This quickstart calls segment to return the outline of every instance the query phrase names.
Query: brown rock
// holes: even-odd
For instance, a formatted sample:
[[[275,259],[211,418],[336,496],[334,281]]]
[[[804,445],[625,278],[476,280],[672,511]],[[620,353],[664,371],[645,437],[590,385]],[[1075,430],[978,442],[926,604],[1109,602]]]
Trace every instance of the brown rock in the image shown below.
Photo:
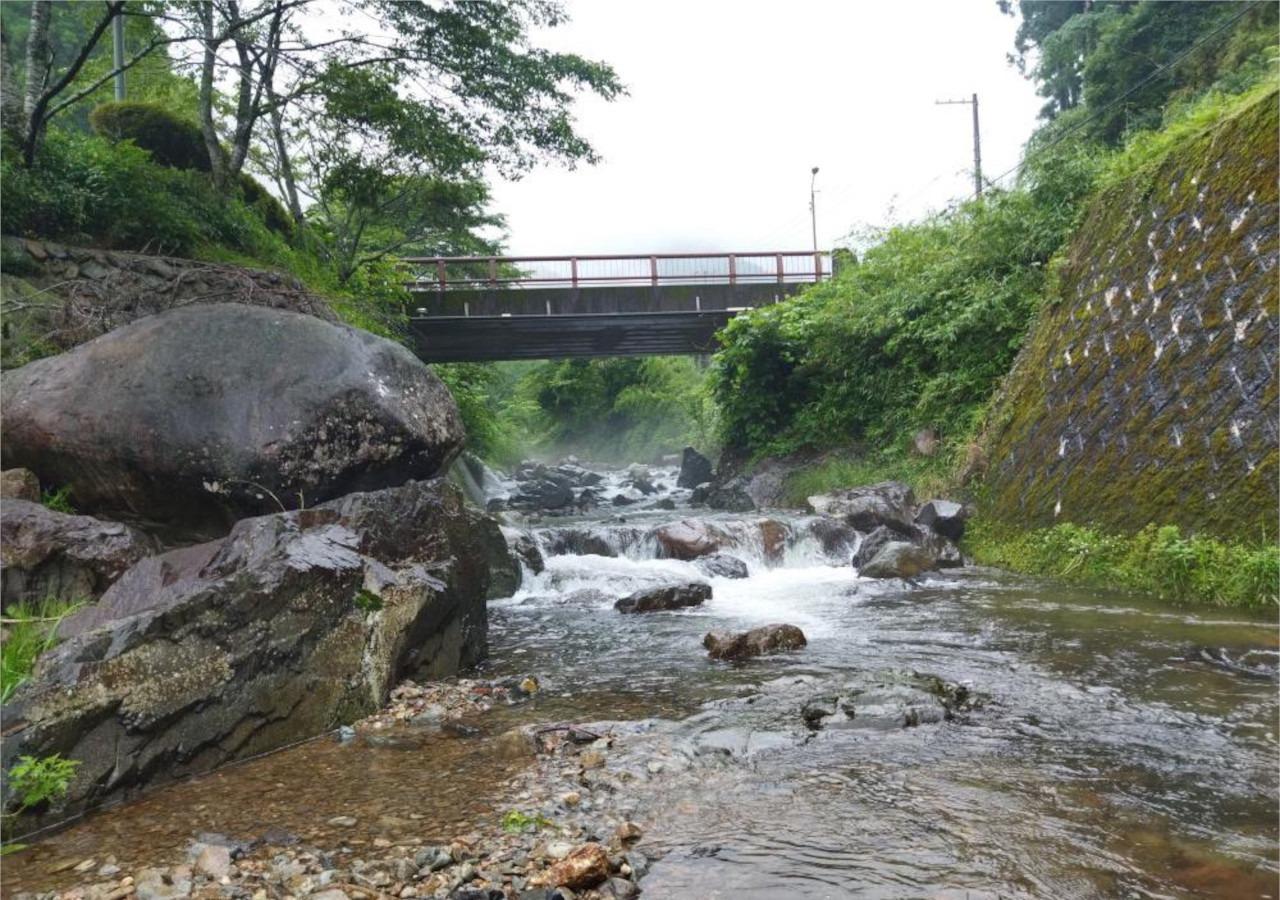
[[[22,500],[38,504],[41,500],[41,492],[38,478],[29,469],[19,468],[13,468],[0,472],[0,498]]]
[[[753,629],[744,633],[732,635],[709,633],[704,637],[704,645],[713,659],[736,660],[799,649],[807,644],[807,639],[801,630],[795,626],[787,624],[772,624]]]
[[[567,887],[573,890],[582,890],[596,886],[608,879],[611,870],[609,858],[604,848],[599,843],[587,843],[573,850],[567,857],[531,879],[531,883],[537,886],[553,887]]]
[[[153,540],[126,525],[86,516],[64,514],[27,500],[5,499],[0,520],[0,600],[6,608],[14,603],[36,601],[51,597],[67,601],[96,599],[132,565],[159,549]]]
[[[725,536],[704,521],[693,519],[687,519],[659,527],[653,532],[665,557],[686,560],[690,560],[719,551],[725,542]]]

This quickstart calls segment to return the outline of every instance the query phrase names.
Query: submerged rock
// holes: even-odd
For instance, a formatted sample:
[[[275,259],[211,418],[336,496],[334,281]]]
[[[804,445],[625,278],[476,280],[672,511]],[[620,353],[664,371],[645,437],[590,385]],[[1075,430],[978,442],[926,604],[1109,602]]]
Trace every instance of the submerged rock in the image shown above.
[[[808,498],[809,506],[814,513],[838,518],[859,531],[869,532],[880,526],[886,526],[905,534],[910,533],[913,522],[914,495],[910,487],[900,482],[889,481],[876,484],[837,491]]]
[[[691,447],[686,447],[683,451],[680,470],[677,480],[677,487],[693,489],[712,480],[713,468],[711,461]]]
[[[699,605],[711,598],[713,592],[709,584],[693,582],[685,584],[673,585],[639,591],[618,600],[614,608],[623,613],[638,613],[675,610]]]
[[[485,653],[490,544],[506,549],[496,522],[466,506],[460,492],[438,479],[370,493],[354,494],[315,508],[242,520],[226,538],[144,559],[121,576],[98,603],[64,620],[58,632],[65,641],[40,659],[32,676],[5,706],[4,768],[18,756],[60,754],[81,761],[60,816],[150,782],[201,772],[309,737],[380,708],[393,684],[406,675],[446,676],[480,660]]]
[[[64,514],[25,500],[6,499],[0,519],[0,600],[5,609],[17,602],[33,602],[51,598],[67,601],[89,601],[99,596],[135,562],[157,551],[158,547],[151,538],[128,526],[87,516]]]
[[[710,633],[704,637],[704,646],[713,659],[736,660],[799,649],[807,644],[807,639],[798,627],[787,624],[771,624],[734,635]]]
[[[138,320],[65,353],[35,361],[5,374],[0,390],[4,407],[2,465],[30,467],[45,483],[69,486],[81,510],[134,524],[181,540],[220,537],[240,518],[315,504],[353,492],[381,489],[441,473],[460,450],[464,435],[457,407],[443,383],[404,346],[363,331],[295,312],[234,304],[188,306]]]
[[[717,553],[696,560],[695,565],[706,574],[715,577],[734,579],[741,579],[749,577],[749,570],[747,564],[739,558],[724,553]]]
[[[879,548],[873,557],[857,571],[860,576],[873,578],[913,578],[936,567],[936,558],[927,549],[905,541],[890,541]]]

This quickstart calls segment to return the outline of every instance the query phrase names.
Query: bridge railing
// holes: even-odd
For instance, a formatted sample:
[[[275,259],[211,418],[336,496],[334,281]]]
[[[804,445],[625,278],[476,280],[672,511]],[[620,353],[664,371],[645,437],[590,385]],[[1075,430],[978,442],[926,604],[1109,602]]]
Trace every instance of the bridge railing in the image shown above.
[[[789,284],[812,283],[832,276],[832,263],[829,251],[755,251],[736,253],[701,253],[545,256],[408,257],[401,260],[410,274],[407,287],[413,293],[499,289],[573,289],[589,287],[630,286]]]

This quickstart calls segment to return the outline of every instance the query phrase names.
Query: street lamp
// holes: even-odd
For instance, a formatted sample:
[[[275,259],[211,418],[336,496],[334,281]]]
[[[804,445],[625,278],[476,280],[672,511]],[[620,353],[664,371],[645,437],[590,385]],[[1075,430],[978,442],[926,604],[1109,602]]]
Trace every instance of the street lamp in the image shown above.
[[[811,169],[811,177],[810,204],[812,228],[813,248],[815,255],[818,251],[818,244],[816,226],[816,193],[815,189],[816,177],[819,171],[819,167],[815,166]]]

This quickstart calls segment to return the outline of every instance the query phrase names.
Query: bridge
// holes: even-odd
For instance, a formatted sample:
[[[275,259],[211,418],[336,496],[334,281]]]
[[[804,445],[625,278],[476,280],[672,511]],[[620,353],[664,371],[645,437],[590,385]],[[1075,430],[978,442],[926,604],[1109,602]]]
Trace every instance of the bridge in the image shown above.
[[[830,254],[810,251],[567,256],[413,257],[404,259],[412,302],[410,326],[417,353],[425,362],[444,362],[709,353],[716,349],[716,333],[738,312],[778,301],[832,274]]]

